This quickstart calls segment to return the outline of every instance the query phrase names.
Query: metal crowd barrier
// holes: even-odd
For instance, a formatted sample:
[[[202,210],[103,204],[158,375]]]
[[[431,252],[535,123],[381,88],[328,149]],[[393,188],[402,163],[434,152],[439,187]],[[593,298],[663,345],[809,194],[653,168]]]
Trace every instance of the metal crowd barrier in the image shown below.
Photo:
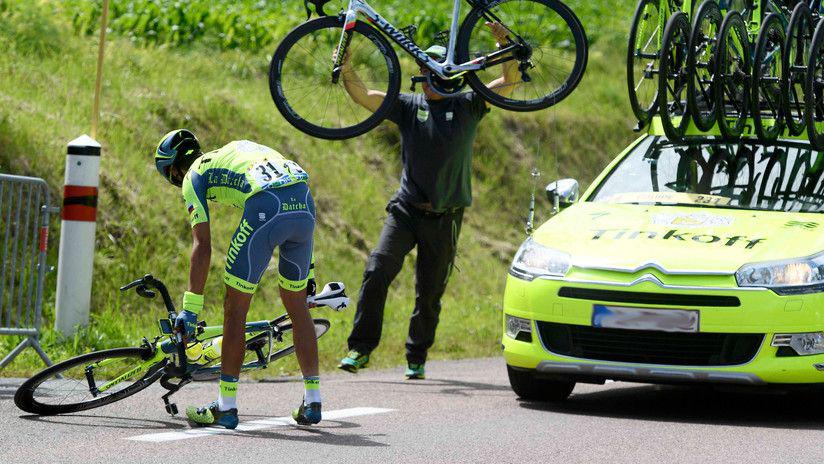
[[[31,347],[36,351],[47,365],[53,364],[39,344],[44,280],[47,266],[46,261],[50,215],[60,211],[51,205],[49,189],[46,182],[39,178],[0,174],[0,231],[2,268],[0,268],[0,335],[25,336],[24,340],[0,361],[1,370],[26,348]]]

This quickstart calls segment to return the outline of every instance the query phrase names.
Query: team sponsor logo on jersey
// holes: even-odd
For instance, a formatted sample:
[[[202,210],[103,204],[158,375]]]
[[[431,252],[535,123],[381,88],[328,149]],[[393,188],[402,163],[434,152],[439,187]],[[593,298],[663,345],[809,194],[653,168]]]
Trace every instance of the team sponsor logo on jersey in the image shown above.
[[[297,200],[293,197],[291,197],[289,202],[283,202],[281,209],[284,212],[298,211],[307,209],[307,204],[303,202]]]
[[[242,219],[238,230],[232,240],[227,255],[227,269],[231,269],[239,253],[241,248],[250,238],[251,234],[254,230],[245,219]]]

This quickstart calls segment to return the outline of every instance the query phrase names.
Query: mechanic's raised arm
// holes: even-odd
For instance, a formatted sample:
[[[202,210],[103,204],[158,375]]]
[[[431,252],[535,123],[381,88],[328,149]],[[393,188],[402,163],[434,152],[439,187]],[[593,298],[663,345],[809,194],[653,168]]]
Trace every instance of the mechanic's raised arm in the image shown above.
[[[498,94],[505,97],[509,96],[518,82],[518,74],[517,61],[513,59],[505,62],[501,65],[502,71],[502,76],[488,83],[486,86]],[[509,42],[506,29],[499,23],[486,22],[485,25],[492,31],[490,32],[500,47]]]
[[[350,62],[350,57],[347,51],[345,55],[341,68],[341,74],[344,86],[347,92],[354,101],[361,106],[373,112],[377,111],[386,96],[384,92],[368,89],[357,74]]]
[[[201,222],[192,227],[192,233],[193,243],[190,261],[189,291],[199,295],[203,295],[205,285],[209,270],[211,254],[210,222]]]

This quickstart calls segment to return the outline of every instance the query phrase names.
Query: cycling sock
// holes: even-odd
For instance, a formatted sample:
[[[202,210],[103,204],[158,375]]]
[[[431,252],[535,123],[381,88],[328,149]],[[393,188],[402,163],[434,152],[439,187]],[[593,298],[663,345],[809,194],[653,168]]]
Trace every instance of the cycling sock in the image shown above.
[[[220,385],[218,403],[218,409],[224,411],[237,408],[237,391],[238,377],[225,374],[221,374],[220,379]]]
[[[304,401],[305,404],[316,403],[321,403],[320,385],[320,381],[319,376],[303,376],[305,390]]]

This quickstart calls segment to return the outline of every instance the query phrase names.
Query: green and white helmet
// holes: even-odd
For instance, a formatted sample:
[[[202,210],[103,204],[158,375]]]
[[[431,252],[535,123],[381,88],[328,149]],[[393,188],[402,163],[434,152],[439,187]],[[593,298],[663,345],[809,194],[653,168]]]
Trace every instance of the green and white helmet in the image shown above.
[[[171,169],[174,165],[187,166],[202,154],[201,146],[193,133],[186,129],[179,129],[170,132],[161,139],[157,147],[155,155],[155,162],[157,170],[166,180],[175,185],[180,186],[181,182],[177,182],[172,178]]]

